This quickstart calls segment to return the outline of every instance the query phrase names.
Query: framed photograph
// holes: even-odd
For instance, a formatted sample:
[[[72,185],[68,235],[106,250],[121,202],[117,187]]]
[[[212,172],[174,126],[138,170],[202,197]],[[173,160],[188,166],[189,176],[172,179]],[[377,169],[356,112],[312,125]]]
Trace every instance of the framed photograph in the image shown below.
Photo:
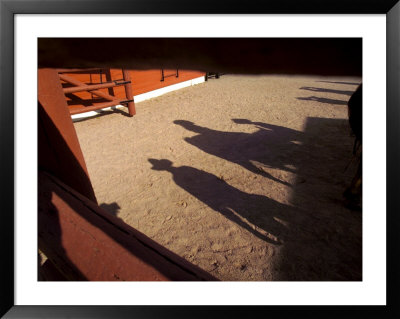
[[[399,124],[399,91],[400,5],[395,1],[286,1],[277,1],[261,5],[255,2],[205,3],[142,1],[33,1],[1,1],[1,109],[0,118],[2,202],[2,237],[3,244],[0,314],[6,318],[71,318],[191,317],[243,315],[257,311],[263,314],[282,315],[344,317],[373,313],[382,318],[393,317],[400,312],[397,304],[398,262],[396,255],[398,208],[396,194]],[[166,117],[182,139],[156,158],[149,155],[134,165],[147,165],[151,173],[142,202],[122,199],[114,202],[98,192],[105,176],[104,169],[91,179],[97,194],[86,175],[98,157],[95,148],[102,147],[104,161],[113,162],[115,158],[106,155],[117,146],[127,154],[132,150],[119,142],[107,149],[90,136],[90,126],[106,127],[105,121],[115,115],[124,120],[120,135],[135,123],[137,132],[146,129],[160,132],[159,139],[167,141],[172,129],[161,130],[160,124]],[[220,102],[217,96],[203,90],[208,97],[202,109],[210,108],[212,116],[194,117],[177,106],[177,111],[160,108],[159,116],[144,114],[140,125],[133,103],[145,98],[148,90],[161,95],[170,82],[178,88],[204,82],[209,86],[224,87]],[[76,202],[59,195],[68,212],[89,210],[78,233],[68,233],[68,227],[54,228],[44,237],[43,220],[38,211],[43,196],[50,196],[48,210],[56,210],[58,192],[48,194],[38,186],[43,180],[58,187]],[[39,274],[37,233],[50,242],[50,253],[61,249],[72,261],[93,249],[96,253],[92,263],[61,271],[64,280],[44,280]],[[83,87],[100,99],[100,105],[114,108],[87,122],[81,117],[63,127],[68,138],[57,139],[58,127],[50,137],[50,126],[65,115],[86,112],[73,97]],[[343,139],[335,136],[338,129],[347,129],[351,99],[354,104],[362,84],[362,121],[351,124]],[[164,240],[156,234],[166,228],[172,233],[171,221],[189,229],[193,241],[184,241],[178,233]],[[226,254],[207,254],[199,242],[204,234],[189,225],[196,223],[214,231],[207,247],[215,253],[228,246]],[[168,198],[182,215],[173,215],[159,202],[160,211],[155,220],[148,203],[159,197]],[[98,66],[110,67],[109,74],[100,72],[100,82],[93,81],[94,88],[89,90],[80,69],[91,70]],[[60,76],[68,101],[68,108],[48,107],[59,93],[51,91]],[[157,78],[157,87],[143,88],[134,81],[143,74],[140,66]],[[141,234],[141,221],[160,221],[161,229],[147,229],[154,241]],[[262,98],[257,100],[249,94],[239,101],[232,98],[234,90],[254,92],[259,85]],[[131,218],[119,213],[134,202],[144,213]],[[127,249],[135,258],[122,258],[119,271],[108,268],[112,258],[119,258]],[[338,167],[352,166],[356,174],[345,172],[348,179],[332,178]],[[47,126],[45,136],[57,150],[43,150],[41,126]],[[355,150],[360,164],[346,162],[344,149]],[[118,100],[97,90],[120,86]],[[318,188],[330,183],[334,185],[321,204]],[[353,177],[348,196],[342,203],[329,194],[342,194]],[[224,236],[240,248],[241,257],[233,256]],[[90,227],[98,229],[102,243],[91,242]],[[135,250],[126,240],[126,233],[146,248]],[[247,103],[260,106],[246,117],[241,111]],[[275,157],[257,153],[258,143],[268,147]],[[211,209],[224,223],[208,224]],[[255,217],[247,211],[252,209],[277,212]],[[56,178],[38,175],[38,167],[46,167]],[[300,119],[301,105],[306,105],[311,115],[305,120]],[[127,184],[135,182],[121,171],[115,174]],[[187,103],[176,94],[169,99],[169,104]],[[230,108],[224,124],[216,124],[225,108]],[[311,170],[322,170],[320,181],[313,180]],[[293,195],[288,201],[280,195],[283,188]],[[162,177],[167,175],[174,187],[169,190]],[[101,249],[108,246],[114,257],[102,254]],[[79,67],[78,78],[66,71]],[[77,223],[70,215],[65,215],[65,223]],[[171,253],[181,247],[191,247],[183,253]],[[139,276],[123,267],[137,267]],[[203,180],[209,184],[210,192],[198,183]],[[73,155],[63,151],[64,139]],[[251,180],[251,184],[237,183],[242,178]],[[195,151],[200,161],[190,161]],[[249,78],[238,84],[238,75]],[[189,193],[192,201],[178,196]],[[99,275],[100,269],[107,269],[108,275]],[[136,196],[129,188],[120,191]],[[262,112],[269,121],[258,120]],[[273,262],[263,266],[266,256]],[[235,142],[244,141],[245,149]],[[98,141],[108,138],[99,134]],[[90,72],[90,83],[96,77]],[[346,208],[335,211],[339,204]],[[281,148],[283,142],[290,150]]]

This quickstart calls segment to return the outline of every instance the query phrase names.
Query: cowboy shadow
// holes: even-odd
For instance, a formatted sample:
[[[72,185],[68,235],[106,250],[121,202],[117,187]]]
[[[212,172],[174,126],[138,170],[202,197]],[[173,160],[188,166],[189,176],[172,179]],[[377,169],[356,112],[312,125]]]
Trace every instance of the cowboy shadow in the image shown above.
[[[215,211],[220,213],[230,220],[266,242],[273,244],[280,244],[286,239],[288,230],[286,226],[278,220],[286,221],[295,208],[283,204],[264,196],[251,194],[241,191],[225,182],[214,175],[198,169],[188,166],[174,167],[172,162],[166,159],[159,160],[150,158],[149,161],[152,165],[153,170],[170,172],[174,182],[180,187]]]

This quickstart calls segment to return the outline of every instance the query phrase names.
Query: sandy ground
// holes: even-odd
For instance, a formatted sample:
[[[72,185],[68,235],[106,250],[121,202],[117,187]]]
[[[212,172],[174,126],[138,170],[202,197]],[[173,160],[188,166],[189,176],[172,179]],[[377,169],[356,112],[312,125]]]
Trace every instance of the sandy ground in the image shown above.
[[[219,279],[228,281],[317,280],[362,280],[362,212],[347,209],[343,202],[343,193],[355,172],[356,166],[351,162],[353,141],[347,119],[347,102],[361,78],[346,78],[224,75],[219,79],[211,79],[204,83],[136,104],[137,114],[132,118],[125,116],[128,110],[124,109],[74,123],[77,132],[99,204],[104,209],[191,262],[208,271]]]

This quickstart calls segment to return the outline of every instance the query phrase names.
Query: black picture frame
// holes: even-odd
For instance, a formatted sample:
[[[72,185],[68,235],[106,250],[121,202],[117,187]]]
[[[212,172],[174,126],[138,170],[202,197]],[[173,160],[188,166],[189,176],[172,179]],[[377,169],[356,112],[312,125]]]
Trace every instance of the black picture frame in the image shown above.
[[[0,84],[0,143],[1,219],[0,241],[2,245],[0,287],[0,315],[6,318],[151,318],[179,317],[192,318],[216,317],[223,318],[230,316],[246,317],[256,312],[266,316],[294,316],[298,318],[322,315],[327,318],[352,318],[356,316],[369,315],[381,318],[391,318],[400,317],[400,309],[398,301],[399,273],[399,263],[395,245],[399,242],[399,221],[397,215],[399,208],[396,183],[399,178],[398,165],[400,158],[398,136],[400,136],[400,73],[399,61],[400,53],[400,5],[397,0],[277,0],[260,3],[256,1],[203,1],[199,2],[183,1],[139,0],[134,1],[112,0],[93,1],[87,0],[70,1],[66,0],[40,1],[0,0],[1,63]],[[328,14],[385,14],[387,23],[387,119],[387,173],[387,267],[387,306],[381,306],[193,306],[20,306],[14,304],[14,166],[14,20],[16,14],[127,14],[131,13],[142,14],[222,14],[240,13],[245,14]]]

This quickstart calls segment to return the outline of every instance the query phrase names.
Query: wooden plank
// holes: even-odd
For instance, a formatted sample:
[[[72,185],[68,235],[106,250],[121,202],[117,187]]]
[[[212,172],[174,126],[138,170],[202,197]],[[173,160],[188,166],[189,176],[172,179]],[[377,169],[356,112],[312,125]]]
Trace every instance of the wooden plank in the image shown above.
[[[90,73],[94,72],[95,73],[99,73],[103,71],[103,69],[99,68],[71,68],[69,69],[57,69],[57,72],[60,73]]]
[[[39,247],[68,281],[69,280],[112,281],[193,281],[216,280],[213,276],[158,244],[143,234],[129,226],[118,218],[107,213],[96,204],[75,191],[50,174],[39,172],[39,182],[41,186],[39,190]]]
[[[74,78],[70,76],[64,74],[60,74],[59,77],[60,79],[69,83],[75,85],[79,87],[84,86],[85,84]],[[92,93],[105,99],[112,101],[118,99],[115,97],[98,90],[90,90],[90,93]]]
[[[63,88],[63,92],[66,94],[69,93],[73,93],[85,91],[89,91],[106,88],[110,88],[114,87],[118,85],[124,85],[113,82],[110,83],[96,84],[90,85],[86,85],[84,84],[80,86],[69,87],[67,88]]]

